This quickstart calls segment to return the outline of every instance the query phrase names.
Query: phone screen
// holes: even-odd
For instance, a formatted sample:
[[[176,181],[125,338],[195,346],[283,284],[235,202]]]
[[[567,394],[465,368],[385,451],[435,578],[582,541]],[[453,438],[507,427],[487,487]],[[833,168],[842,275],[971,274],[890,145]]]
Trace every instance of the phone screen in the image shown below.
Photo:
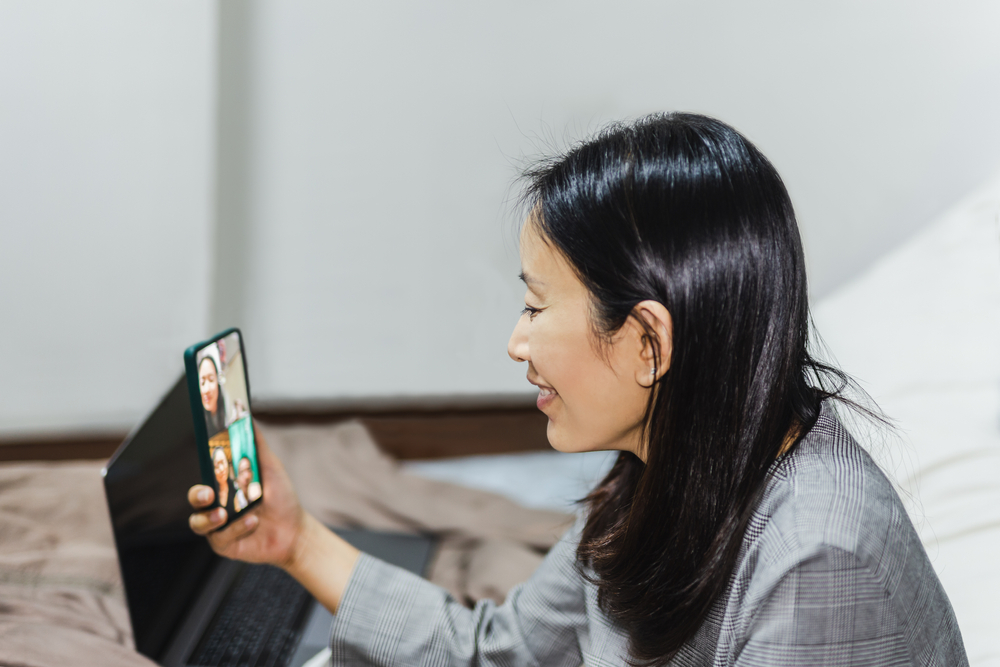
[[[198,443],[200,447],[206,447],[213,473],[218,505],[226,508],[230,521],[262,496],[261,479],[251,413],[242,342],[238,330],[196,348],[194,357],[202,416],[206,428],[207,442]]]

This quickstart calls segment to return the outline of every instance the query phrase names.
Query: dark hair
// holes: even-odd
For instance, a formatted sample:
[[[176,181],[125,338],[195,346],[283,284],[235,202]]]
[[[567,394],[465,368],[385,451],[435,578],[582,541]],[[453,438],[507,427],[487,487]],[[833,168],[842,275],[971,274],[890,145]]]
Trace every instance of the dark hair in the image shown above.
[[[821,401],[840,392],[822,389],[829,373],[846,383],[846,375],[812,359],[807,350],[809,316],[803,251],[790,199],[775,168],[747,139],[722,122],[700,115],[673,112],[609,127],[594,138],[529,171],[525,201],[544,238],[564,254],[592,295],[594,331],[604,340],[623,326],[640,300],[662,302],[673,318],[671,365],[652,390],[646,414],[646,463],[631,453],[621,453],[608,475],[584,500],[590,511],[577,551],[579,563],[592,569],[601,609],[628,631],[633,662],[662,665],[692,638],[731,579],[748,521],[789,432],[804,435],[817,420]],[[655,333],[646,326],[649,342],[659,349]]]

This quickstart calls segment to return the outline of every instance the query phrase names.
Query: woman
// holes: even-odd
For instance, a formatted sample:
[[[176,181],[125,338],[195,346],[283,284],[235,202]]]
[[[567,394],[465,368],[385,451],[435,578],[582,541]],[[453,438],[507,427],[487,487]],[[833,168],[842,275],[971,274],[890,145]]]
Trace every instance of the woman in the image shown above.
[[[614,127],[531,172],[520,250],[527,303],[510,339],[508,354],[527,365],[528,381],[539,387],[538,406],[548,417],[548,440],[557,451],[621,450],[613,469],[585,501],[585,512],[529,581],[513,590],[499,608],[487,600],[468,611],[431,584],[352,549],[302,511],[279,463],[262,444],[260,460],[269,483],[261,509],[239,523],[212,534],[225,518],[221,511],[193,513],[190,525],[225,556],[282,565],[336,615],[332,637],[334,664],[453,665],[795,664],[966,664],[961,638],[949,602],[891,485],[838,422],[830,406],[837,392],[822,388],[843,377],[811,359],[807,351],[808,311],[803,253],[788,194],[771,164],[733,128],[703,116],[673,113]],[[211,502],[211,489],[193,486],[188,498],[197,510]]]
[[[224,447],[220,446],[212,449],[212,456],[215,479],[219,489],[219,503],[220,507],[226,508],[230,507],[229,503],[230,493],[230,464]],[[241,508],[237,506],[234,511],[239,511]]]
[[[199,364],[199,386],[203,410],[204,408],[207,433],[209,439],[226,429],[225,402],[221,394],[218,367],[213,357],[209,355],[204,357]]]

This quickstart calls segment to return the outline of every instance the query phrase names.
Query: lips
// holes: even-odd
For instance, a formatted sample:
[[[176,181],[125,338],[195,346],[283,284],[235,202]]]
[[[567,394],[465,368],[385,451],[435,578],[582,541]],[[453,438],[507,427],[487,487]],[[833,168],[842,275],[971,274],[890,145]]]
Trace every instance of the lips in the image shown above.
[[[536,400],[536,404],[539,410],[543,410],[554,401],[558,394],[553,388],[528,379],[530,383],[539,387],[539,394]]]

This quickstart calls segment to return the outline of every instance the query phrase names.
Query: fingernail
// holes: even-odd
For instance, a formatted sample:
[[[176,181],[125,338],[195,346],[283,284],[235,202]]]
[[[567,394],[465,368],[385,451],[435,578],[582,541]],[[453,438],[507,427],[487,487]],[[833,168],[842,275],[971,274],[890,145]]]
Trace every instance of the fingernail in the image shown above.
[[[201,489],[197,494],[197,499],[202,502],[208,502],[210,499],[210,489]]]
[[[249,515],[244,521],[246,527],[251,528],[255,526],[257,522],[257,517],[254,515]]]
[[[217,508],[214,512],[215,520],[219,521],[223,520],[225,510],[222,508]]]

